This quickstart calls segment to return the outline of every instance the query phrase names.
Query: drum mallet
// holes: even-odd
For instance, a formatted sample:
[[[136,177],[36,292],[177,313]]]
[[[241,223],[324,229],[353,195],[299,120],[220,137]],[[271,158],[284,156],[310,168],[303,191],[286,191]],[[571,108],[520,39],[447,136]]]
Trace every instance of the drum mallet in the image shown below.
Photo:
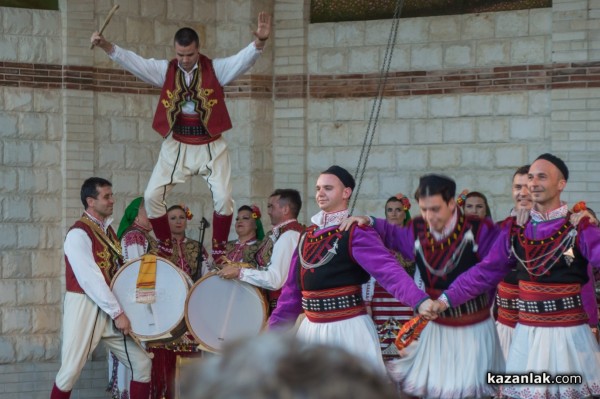
[[[134,333],[130,332],[129,335],[138,347],[142,349],[143,353],[150,359],[152,360],[154,357],[154,353],[153,353],[146,351],[146,350],[139,339]]]
[[[112,17],[119,7],[118,3],[117,5],[116,3],[109,12],[102,26],[99,31],[99,33],[101,36],[103,32],[106,27],[110,21]],[[90,50],[94,48],[95,45],[92,42],[90,49]]]

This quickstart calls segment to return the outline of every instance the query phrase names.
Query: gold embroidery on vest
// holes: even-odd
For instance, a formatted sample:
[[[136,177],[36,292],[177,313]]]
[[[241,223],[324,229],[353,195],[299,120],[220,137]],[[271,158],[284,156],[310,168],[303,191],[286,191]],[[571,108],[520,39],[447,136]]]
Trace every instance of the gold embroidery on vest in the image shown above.
[[[110,233],[106,233],[94,222],[84,215],[79,220],[91,228],[92,232],[97,238],[97,242],[102,245],[103,249],[95,254],[101,261],[97,262],[98,267],[102,270],[106,270],[105,276],[106,274],[111,281],[119,267],[119,260],[122,256],[120,243]],[[111,254],[111,249],[113,254]]]
[[[175,80],[175,89],[172,93],[167,89],[167,95],[171,101],[167,103],[169,103],[169,108],[168,106],[166,112],[169,128],[173,126],[177,116],[181,111],[184,102],[183,99],[183,95],[186,91],[184,87],[185,85],[183,73],[177,68]],[[165,104],[163,101],[163,105]]]
[[[214,90],[206,88],[202,88],[202,79],[200,76],[198,80],[197,79],[196,91],[198,94],[199,103],[198,101],[196,105],[196,110],[201,116],[201,120],[205,127],[208,126],[208,122],[210,118],[212,112],[212,108],[218,101],[215,99],[209,100],[208,97],[213,94]]]

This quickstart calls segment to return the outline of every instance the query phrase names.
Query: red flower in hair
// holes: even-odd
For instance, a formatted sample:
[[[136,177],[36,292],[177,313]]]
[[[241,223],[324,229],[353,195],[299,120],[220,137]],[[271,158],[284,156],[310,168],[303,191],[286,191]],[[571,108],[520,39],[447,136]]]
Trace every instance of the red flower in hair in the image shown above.
[[[184,203],[180,204],[181,208],[183,208],[184,212],[185,212],[186,218],[187,220],[191,220],[193,218],[193,214],[190,210]]]
[[[465,189],[459,194],[459,195],[456,200],[457,205],[460,207],[462,207],[465,203],[467,194],[469,193],[469,190]]]
[[[401,193],[399,193],[394,196],[402,203],[403,207],[403,209],[405,212],[407,211],[411,208],[411,204],[409,198],[405,196]]]
[[[578,201],[573,207],[573,212],[576,213],[587,210],[586,202],[584,201]]]
[[[252,206],[251,204],[252,214],[252,218],[255,219],[260,219],[262,215],[261,216],[261,212],[258,206],[254,204]]]

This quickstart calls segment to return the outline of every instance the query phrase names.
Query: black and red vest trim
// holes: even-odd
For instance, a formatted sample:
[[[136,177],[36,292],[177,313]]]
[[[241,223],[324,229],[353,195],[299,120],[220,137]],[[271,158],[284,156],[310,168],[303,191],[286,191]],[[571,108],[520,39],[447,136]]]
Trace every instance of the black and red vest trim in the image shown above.
[[[426,287],[441,290],[446,290],[455,279],[471,267],[480,261],[476,246],[478,241],[482,223],[490,222],[476,218],[467,217],[459,213],[456,225],[452,233],[444,240],[436,241],[431,234],[425,220],[419,216],[411,221],[415,237],[419,241],[424,259],[418,251],[415,255],[415,262]],[[460,256],[456,251],[465,238],[466,234],[472,235],[473,240],[467,240]],[[441,274],[445,265],[449,264],[453,264],[448,273]],[[440,273],[433,273],[428,269],[427,264],[433,269]]]
[[[212,60],[200,53],[197,67],[193,73],[193,77],[189,86],[186,85],[184,73],[179,68],[177,59],[171,60],[168,66],[159,102],[157,106],[152,127],[162,136],[166,138],[176,123],[180,123],[187,128],[191,128],[194,123],[201,124],[208,134],[203,136],[195,136],[179,135],[175,138],[183,142],[187,139],[199,142],[193,142],[189,144],[203,144],[215,140],[224,132],[232,128],[232,124],[224,100],[224,91],[217,78],[212,64]],[[182,107],[185,101],[193,101],[195,105],[195,111],[199,117],[196,121],[188,116],[180,121]]]
[[[107,234],[104,234],[90,227],[88,223],[84,222],[82,216],[69,230],[76,228],[82,229],[89,237],[92,243],[92,252],[96,263],[103,275],[107,285],[110,286],[113,277],[122,263],[121,255],[113,248],[120,248],[120,244],[114,231],[111,226],[107,230]],[[65,254],[66,273],[65,271],[66,291],[77,293],[85,293],[76,278],[69,260]]]
[[[511,243],[513,254],[517,260],[517,281],[533,281],[541,283],[555,283],[559,284],[572,283],[583,285],[588,282],[587,261],[578,249],[577,238],[571,241],[571,245],[567,249],[568,236],[576,234],[578,229],[585,227],[585,223],[580,223],[577,229],[569,222],[569,214],[565,219],[563,225],[551,235],[537,240],[528,239],[525,234],[525,228],[514,223],[511,227]],[[525,261],[524,265],[521,260]]]
[[[336,306],[329,311],[311,312],[320,314],[306,314],[312,322],[328,322],[352,318],[366,313],[366,308],[361,298],[356,297],[357,292],[360,293],[360,286],[368,281],[370,276],[353,258],[351,254],[351,246],[352,236],[356,225],[351,226],[350,231],[340,231],[337,226],[316,231],[318,226],[314,225],[307,228],[305,233],[301,236],[297,250],[299,262],[297,280],[306,302],[315,297],[328,298],[344,303],[351,302],[346,306]]]

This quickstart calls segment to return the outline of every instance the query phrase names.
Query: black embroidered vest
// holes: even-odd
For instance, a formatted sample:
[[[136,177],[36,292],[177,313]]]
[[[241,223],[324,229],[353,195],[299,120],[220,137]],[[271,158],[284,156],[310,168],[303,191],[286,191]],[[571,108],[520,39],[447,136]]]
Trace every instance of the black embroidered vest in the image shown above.
[[[522,281],[529,281],[543,283],[575,283],[584,284],[588,281],[587,266],[587,261],[578,249],[576,237],[577,229],[569,222],[569,214],[560,228],[550,236],[537,240],[533,240],[526,237],[523,226],[519,226],[513,223],[511,227],[511,254],[517,258],[517,280]]]
[[[415,252],[415,261],[426,287],[441,290],[447,289],[454,280],[480,260],[477,251],[477,243],[478,235],[482,221],[476,218],[472,218],[459,214],[457,222],[453,232],[445,239],[437,242],[430,233],[426,221],[420,217],[413,219],[412,224],[416,239],[415,246],[420,245],[423,250]]]
[[[348,286],[365,284],[369,279],[369,275],[351,256],[351,245],[352,235],[356,226],[352,226],[351,231],[340,232],[336,226],[317,231],[317,225],[309,226],[305,233],[301,236],[297,250],[299,251],[298,280],[300,284],[300,289],[304,291],[313,291]]]

